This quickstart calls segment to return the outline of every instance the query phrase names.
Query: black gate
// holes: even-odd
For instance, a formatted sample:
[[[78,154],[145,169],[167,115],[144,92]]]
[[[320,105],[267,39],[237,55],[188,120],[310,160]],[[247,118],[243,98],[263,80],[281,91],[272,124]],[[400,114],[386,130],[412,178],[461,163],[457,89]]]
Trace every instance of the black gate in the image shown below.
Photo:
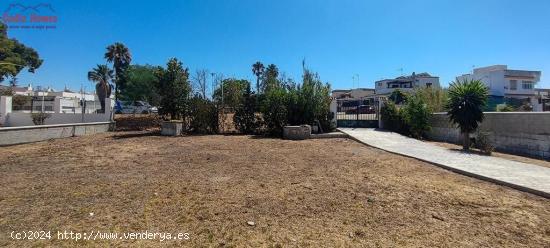
[[[337,99],[337,114],[336,112],[337,127],[353,127],[374,128],[378,128],[379,110],[379,98],[369,98],[367,99],[358,100],[342,99]]]

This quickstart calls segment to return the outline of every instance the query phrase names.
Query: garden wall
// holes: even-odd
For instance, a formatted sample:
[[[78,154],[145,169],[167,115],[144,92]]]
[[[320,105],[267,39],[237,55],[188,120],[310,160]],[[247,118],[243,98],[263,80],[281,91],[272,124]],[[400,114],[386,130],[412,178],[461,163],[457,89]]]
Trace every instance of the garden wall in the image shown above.
[[[79,123],[104,122],[108,122],[110,119],[110,112],[106,111],[109,113],[93,114],[84,114],[56,113],[50,113],[51,116],[44,121],[46,125],[62,124]],[[20,112],[12,112],[8,113],[5,119],[4,126],[10,127],[29,126],[34,126],[30,113]]]
[[[63,99],[56,96],[53,111],[47,112],[51,116],[45,120],[45,125],[61,124],[80,123],[103,122],[109,122],[111,119],[111,108],[107,108],[104,113],[93,114],[69,113],[63,113],[61,103]],[[31,113],[22,111],[12,111],[12,96],[0,96],[0,126],[10,127],[29,126],[33,126],[34,124],[32,120]],[[112,102],[110,98],[106,98],[105,102]]]
[[[6,127],[0,128],[0,146],[27,143],[53,139],[87,135],[106,132],[114,129],[114,123],[110,122],[96,122],[94,123],[78,123],[70,124],[48,125],[17,127]]]
[[[550,112],[486,112],[484,121],[480,124],[480,130],[489,133],[491,140],[497,151],[501,151],[509,153],[536,157],[550,159]],[[427,135],[432,140],[448,142],[457,144],[461,142],[459,130],[450,123],[446,113],[436,113],[432,115],[430,122],[432,129]]]

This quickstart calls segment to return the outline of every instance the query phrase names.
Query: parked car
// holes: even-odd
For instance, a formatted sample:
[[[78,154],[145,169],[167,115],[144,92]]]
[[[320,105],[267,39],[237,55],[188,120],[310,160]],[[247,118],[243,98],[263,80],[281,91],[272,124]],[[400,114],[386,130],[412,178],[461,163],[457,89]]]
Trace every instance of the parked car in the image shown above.
[[[375,113],[375,109],[373,106],[367,105],[360,105],[352,109],[347,110],[346,113],[347,114],[373,114]]]
[[[150,104],[144,101],[118,101],[116,105],[115,106],[115,113],[120,114],[143,114],[156,113],[158,112],[158,108],[150,105]]]

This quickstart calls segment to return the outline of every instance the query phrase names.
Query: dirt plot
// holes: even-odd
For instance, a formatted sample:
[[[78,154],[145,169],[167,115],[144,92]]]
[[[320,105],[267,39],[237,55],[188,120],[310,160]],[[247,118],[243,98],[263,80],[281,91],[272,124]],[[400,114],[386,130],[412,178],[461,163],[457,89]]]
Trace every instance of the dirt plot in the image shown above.
[[[113,246],[288,247],[397,246],[404,247],[548,247],[550,243],[550,200],[449,172],[428,164],[370,148],[346,139],[291,141],[243,136],[211,136],[167,137],[127,132],[55,140],[0,148],[0,246],[73,246],[78,244],[88,246]],[[180,241],[146,241],[142,240],[84,241],[57,240],[55,235],[51,241],[16,241],[9,238],[10,231],[39,230],[86,232],[188,232],[190,240]]]

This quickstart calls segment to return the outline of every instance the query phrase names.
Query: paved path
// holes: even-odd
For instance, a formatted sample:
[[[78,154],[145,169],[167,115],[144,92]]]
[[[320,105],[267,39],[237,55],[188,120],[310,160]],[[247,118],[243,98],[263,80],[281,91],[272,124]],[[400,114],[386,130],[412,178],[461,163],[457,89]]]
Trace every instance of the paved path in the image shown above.
[[[494,182],[545,197],[550,199],[550,168],[493,157],[474,154],[469,154],[451,150],[438,146],[400,135],[396,133],[366,128],[339,128],[339,130],[347,134],[351,137],[367,145],[398,154],[419,159],[459,173],[485,180]]]

